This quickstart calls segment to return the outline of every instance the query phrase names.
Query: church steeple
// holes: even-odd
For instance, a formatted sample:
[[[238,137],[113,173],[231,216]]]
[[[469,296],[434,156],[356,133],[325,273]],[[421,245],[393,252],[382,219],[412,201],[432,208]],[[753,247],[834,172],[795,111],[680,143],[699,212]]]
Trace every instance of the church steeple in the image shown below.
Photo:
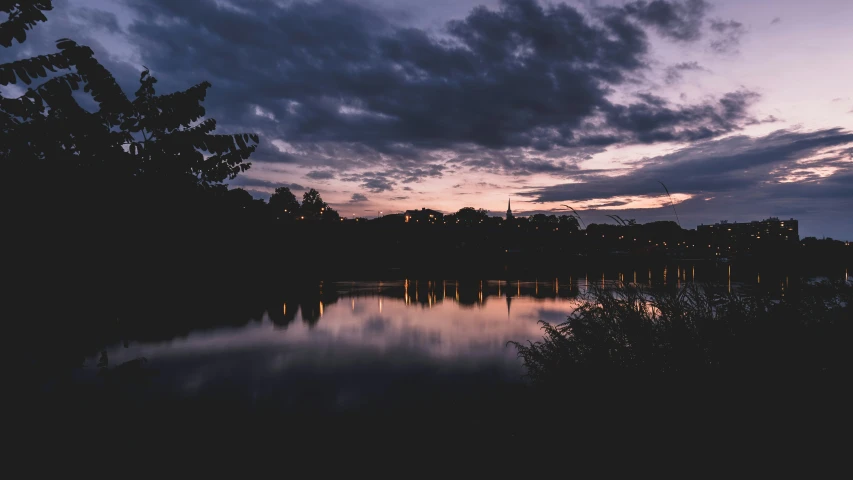
[[[510,220],[514,218],[512,213],[511,206],[511,201],[508,197],[507,221],[508,220]]]

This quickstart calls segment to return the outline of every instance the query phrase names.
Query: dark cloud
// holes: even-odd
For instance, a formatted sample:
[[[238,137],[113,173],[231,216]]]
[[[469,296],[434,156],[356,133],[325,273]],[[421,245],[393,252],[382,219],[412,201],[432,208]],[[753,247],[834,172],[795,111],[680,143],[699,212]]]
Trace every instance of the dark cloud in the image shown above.
[[[348,203],[352,204],[355,203],[359,203],[368,201],[368,199],[365,195],[358,193],[354,193]]]
[[[656,0],[650,2],[641,0],[629,3],[624,6],[624,10],[642,23],[652,27],[662,36],[679,41],[695,41],[701,37],[702,22],[709,7],[708,3],[703,0],[670,1]]]
[[[619,200],[613,197],[662,196],[666,193],[657,181],[662,180],[673,194],[686,193],[694,196],[676,206],[684,227],[690,228],[701,223],[713,223],[722,220],[747,221],[774,216],[784,218],[795,217],[800,220],[801,235],[830,235],[840,238],[849,238],[849,225],[837,219],[848,217],[853,204],[853,132],[837,129],[829,129],[812,132],[779,131],[761,138],[739,136],[699,143],[669,155],[646,160],[646,165],[623,176],[591,176],[578,178],[581,182],[550,187],[522,190],[519,195],[530,197],[535,201],[583,201],[597,198]],[[674,220],[671,209],[667,206],[654,209],[616,209],[620,216],[644,222],[659,220]],[[605,214],[614,212],[589,210],[583,214],[587,223],[607,223]],[[814,168],[824,169],[819,175]]]
[[[237,176],[236,178],[227,181],[228,185],[233,188],[256,187],[261,187],[273,189],[281,187],[286,187],[293,191],[298,191],[307,190],[307,188],[299,184],[293,183],[288,183],[274,182],[253,177],[246,174]]]
[[[111,33],[119,33],[122,31],[119,25],[117,17],[114,13],[96,9],[83,7],[71,10],[71,16],[84,22],[91,27],[103,29]]]
[[[387,178],[381,173],[377,172],[366,172],[362,173],[341,175],[340,179],[347,182],[357,182],[362,187],[367,189],[372,193],[380,193],[384,191],[388,191],[393,190],[395,183]]]
[[[581,182],[527,190],[521,194],[539,201],[582,201],[622,196],[659,195],[663,193],[659,181],[663,181],[672,193],[684,193],[698,195],[737,193],[760,190],[772,203],[772,197],[798,198],[802,201],[822,197],[844,197],[848,203],[853,200],[853,190],[846,183],[853,174],[850,149],[833,151],[816,161],[805,164],[797,162],[821,150],[853,144],[853,133],[838,128],[805,133],[780,130],[764,137],[755,138],[736,136],[720,140],[701,142],[668,155],[646,160],[644,165],[623,176],[592,175],[581,177]],[[837,169],[833,175],[820,178],[802,172],[816,167],[829,167]],[[785,183],[791,176],[798,177],[798,181]]]
[[[703,104],[672,107],[665,99],[649,94],[639,95],[640,102],[627,105],[611,105],[606,111],[606,125],[618,130],[632,131],[635,141],[646,143],[670,141],[694,141],[714,137],[736,129],[743,123],[752,120],[748,113],[748,108],[758,97],[757,93],[746,91],[727,93],[717,101]]]
[[[390,197],[390,200],[395,201],[399,201],[406,200],[410,198],[409,196],[397,196],[393,197]]]
[[[482,154],[475,159],[471,159],[463,162],[468,166],[476,170],[481,169],[515,175],[528,175],[538,173],[563,174],[579,170],[577,166],[564,161],[556,161],[540,158],[524,158],[520,155],[497,154],[489,155]]]
[[[779,17],[774,17],[770,23],[772,25],[774,25],[779,23],[783,20]]]
[[[733,20],[725,21],[717,19],[709,22],[710,28],[715,34],[715,39],[711,41],[710,46],[713,50],[719,53],[736,53],[739,46],[741,37],[746,33],[746,29],[742,23]]]
[[[29,31],[25,43],[8,48],[0,48],[0,64],[37,55],[57,53],[56,41],[61,38],[71,38],[79,44],[88,46],[93,50],[98,61],[112,73],[123,90],[131,95],[139,88],[139,75],[143,68],[141,65],[133,65],[103,45],[112,39],[104,37],[104,32],[116,33],[120,32],[115,15],[104,11],[88,8],[73,7],[69,2],[53,2],[53,10],[44,12],[49,21],[39,24]],[[85,108],[89,109],[95,105],[88,93],[78,92],[74,95]]]
[[[470,144],[490,149],[529,147],[544,151],[557,146],[598,145],[638,141],[629,121],[607,126],[610,133],[600,136],[589,122],[621,107],[607,100],[611,90],[625,82],[626,77],[647,69],[648,38],[642,27],[653,28],[667,38],[690,42],[698,37],[707,3],[698,0],[633,2],[622,8],[602,9],[599,16],[590,16],[567,4],[545,6],[533,0],[505,0],[497,11],[478,7],[463,19],[449,22],[441,36],[420,29],[398,27],[377,11],[356,3],[333,0],[280,4],[267,0],[243,2],[238,10],[208,0],[128,0],[138,20],[129,28],[149,67],[174,77],[163,85],[178,88],[202,79],[211,80],[210,112],[233,123],[267,131],[264,138],[282,138],[293,144],[357,143],[378,152],[394,148],[428,149]],[[692,123],[674,126],[690,130],[709,120],[697,116],[708,109],[694,108],[690,117],[673,110],[671,118]],[[347,161],[381,163],[380,159],[349,155]],[[255,114],[255,104],[276,117],[276,122]],[[424,176],[415,171],[411,181]]]
[[[689,62],[683,62],[667,67],[665,74],[665,80],[667,84],[672,84],[676,83],[682,79],[684,71],[708,71],[696,61],[691,61]]]
[[[809,151],[808,142],[830,142],[831,134],[783,132],[753,140],[738,136],[708,141],[749,124],[776,121],[774,116],[753,116],[749,109],[757,94],[744,90],[697,103],[673,103],[648,93],[626,98],[618,94],[650,88],[645,80],[655,64],[650,59],[650,32],[681,44],[702,42],[721,52],[735,52],[746,29],[742,23],[709,18],[706,1],[631,1],[621,6],[606,7],[527,0],[506,0],[496,9],[479,8],[435,31],[405,27],[372,3],[338,0],[285,1],[270,0],[123,0],[133,11],[119,20],[111,13],[57,1],[48,22],[29,32],[26,44],[0,51],[0,62],[55,51],[54,40],[67,36],[89,46],[130,95],[136,90],[142,63],[154,69],[160,94],[181,90],[206,79],[213,83],[205,103],[208,116],[218,119],[220,132],[257,131],[263,139],[252,161],[309,165],[312,177],[334,175],[374,192],[413,191],[410,184],[468,169],[515,175],[513,183],[521,186],[526,175],[540,173],[583,180],[570,188],[599,198],[648,191],[655,176],[683,192],[712,192],[720,206],[740,188],[750,188],[790,209],[809,195],[843,198],[850,178],[848,165],[823,163],[838,170],[827,178],[799,171],[790,159]],[[643,161],[636,174],[616,178],[576,167],[578,162],[613,144],[670,141],[700,142],[676,156]],[[242,175],[230,184],[260,193],[281,185]],[[702,68],[694,62],[683,62],[661,72],[667,77]],[[571,187],[530,190],[536,198],[559,198]],[[799,175],[802,182],[778,183],[782,175]],[[746,172],[731,167],[734,158],[750,166]],[[703,199],[685,202],[701,212]],[[132,53],[114,39],[121,39],[138,50]]]
[[[614,201],[608,201],[592,204],[588,208],[596,208],[613,207],[626,205],[630,202],[626,201],[612,200]]]
[[[245,187],[263,187],[275,189],[283,185],[279,183],[252,177],[245,175],[240,175],[233,179],[227,182],[230,187],[240,188]]]
[[[420,164],[410,161],[400,161],[394,163],[392,167],[385,170],[384,175],[398,180],[404,183],[408,183],[419,182],[427,178],[438,178],[443,176],[443,172],[446,167],[443,163]]]
[[[170,93],[207,79],[213,84],[205,103],[208,115],[218,120],[220,133],[256,131],[263,139],[252,161],[290,163],[312,167],[307,178],[323,180],[355,172],[374,172],[357,180],[372,191],[387,191],[399,185],[437,178],[457,167],[519,175],[542,173],[564,176],[577,170],[575,162],[612,144],[705,138],[734,131],[751,120],[745,111],[752,97],[740,92],[696,105],[662,103],[654,96],[639,96],[630,104],[613,102],[611,93],[650,70],[648,28],[674,41],[690,42],[700,38],[707,5],[702,1],[634,1],[625,6],[587,9],[563,4],[545,5],[533,0],[505,0],[498,9],[477,8],[436,32],[397,25],[383,12],[363,3],[340,0],[297,1],[247,0],[235,7],[213,0],[125,0],[134,14],[125,39],[138,48],[140,59],[158,78],[158,92]],[[113,14],[85,8],[76,13],[75,23],[52,31],[53,20],[47,23],[44,37],[69,36],[97,46],[97,40],[78,33],[80,20],[94,29],[121,32]],[[141,65],[129,66],[94,48],[129,93],[135,91]],[[450,149],[454,157],[449,167],[444,153]],[[686,62],[674,68],[687,71],[692,65]]]
[[[746,125],[751,125],[769,123],[776,123],[782,121],[782,120],[778,118],[773,115],[769,115],[761,119],[752,119],[745,122]]]
[[[393,183],[381,178],[378,177],[374,178],[369,178],[363,181],[361,185],[366,188],[370,191],[374,193],[379,193],[384,191],[393,189]]]
[[[460,148],[456,149],[453,156],[447,160],[447,165],[454,167],[463,167],[468,170],[519,176],[525,176],[538,173],[545,173],[561,177],[578,172],[577,162],[588,160],[596,153],[600,153],[605,148],[589,146],[579,148],[554,148],[547,151],[509,149],[499,150],[476,148]]]
[[[281,185],[277,183],[249,176],[244,174],[245,175],[240,175],[233,179],[227,182],[230,187],[238,188],[247,187],[260,187],[275,188]]]
[[[322,180],[331,179],[335,177],[334,172],[326,170],[316,170],[307,172],[306,177],[316,180]]]
[[[484,188],[497,189],[501,189],[508,188],[505,186],[492,183],[484,182],[478,182],[477,181],[476,186]]]

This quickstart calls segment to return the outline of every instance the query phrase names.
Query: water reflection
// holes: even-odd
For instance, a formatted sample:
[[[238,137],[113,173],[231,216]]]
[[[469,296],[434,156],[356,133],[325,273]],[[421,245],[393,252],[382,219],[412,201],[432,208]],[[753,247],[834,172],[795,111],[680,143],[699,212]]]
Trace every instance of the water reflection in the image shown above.
[[[534,281],[515,280],[514,289],[506,289],[503,281],[458,281],[328,282],[310,292],[286,293],[280,303],[270,306],[260,318],[240,326],[191,331],[184,336],[165,341],[131,342],[125,347],[119,344],[104,350],[112,365],[143,357],[149,359],[149,367],[159,372],[155,383],[159,392],[200,395],[223,389],[251,396],[258,392],[275,392],[276,399],[308,394],[321,381],[330,397],[362,398],[381,396],[389,386],[415,373],[429,377],[490,374],[506,381],[520,381],[522,370],[514,349],[505,344],[510,340],[539,338],[538,321],[562,322],[576,305],[577,285],[559,287],[557,282]],[[97,357],[86,363],[96,370]],[[352,380],[367,376],[371,380]]]
[[[579,305],[580,298],[593,284],[598,287],[631,280],[659,288],[676,288],[686,281],[688,268],[692,282],[714,282],[732,288],[775,288],[781,294],[796,286],[794,279],[777,272],[758,272],[729,265],[689,265],[648,269],[647,280],[636,268],[607,272],[574,272],[555,278],[476,280],[444,279],[410,279],[375,281],[320,282],[284,288],[249,320],[215,328],[180,330],[169,336],[131,338],[127,345],[118,344],[105,350],[111,363],[118,364],[141,357],[149,358],[150,366],[163,373],[159,380],[163,389],[184,392],[198,392],[216,385],[239,383],[237,390],[256,391],[279,387],[294,392],[321,378],[333,385],[336,392],[345,385],[349,395],[365,386],[351,378],[366,376],[384,385],[378,378],[403,379],[414,370],[446,375],[450,372],[496,372],[504,379],[518,380],[523,372],[515,350],[506,346],[507,341],[540,340],[539,320],[560,323]],[[93,370],[99,361],[95,355],[87,363]],[[185,325],[204,325],[195,320]],[[294,386],[294,377],[303,383]]]
[[[483,345],[492,345],[490,352],[499,358],[514,358],[514,353],[502,347],[509,340],[532,340],[540,338],[537,320],[562,321],[576,306],[578,297],[589,289],[589,273],[578,279],[571,274],[565,282],[558,279],[445,280],[404,279],[397,281],[364,282],[360,281],[318,283],[283,293],[256,322],[241,328],[195,334],[191,332],[183,339],[158,344],[154,342],[137,347],[145,352],[122,349],[118,355],[157,355],[152,349],[172,352],[199,348],[214,341],[219,349],[229,345],[288,345],[296,343],[308,344],[320,340],[366,347],[388,348],[410,343],[413,338],[433,339],[418,348],[431,357],[465,357],[475,350],[483,356]],[[596,273],[595,286],[605,288],[610,284],[638,278],[636,269],[629,272]],[[669,278],[667,266],[660,269],[659,287],[678,287],[686,277],[686,269],[679,268],[675,279]],[[732,289],[732,265],[726,265],[727,288]],[[382,320],[384,327],[363,329],[364,325]],[[782,291],[788,288],[788,277],[776,283]],[[648,284],[654,285],[652,268],[648,272]],[[692,281],[696,279],[696,267],[691,265]]]

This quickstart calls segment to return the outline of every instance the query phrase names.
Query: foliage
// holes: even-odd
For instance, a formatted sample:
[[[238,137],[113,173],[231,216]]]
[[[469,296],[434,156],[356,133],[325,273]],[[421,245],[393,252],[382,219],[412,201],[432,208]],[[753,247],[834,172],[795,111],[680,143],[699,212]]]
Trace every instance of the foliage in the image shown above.
[[[317,190],[312,188],[303,194],[303,200],[301,208],[303,215],[310,216],[317,218],[321,215],[327,206]]]
[[[559,226],[564,229],[568,230],[572,230],[576,231],[580,229],[580,225],[579,225],[577,217],[570,215],[562,215],[558,218],[559,220]]]
[[[457,223],[463,225],[476,225],[484,222],[489,218],[487,210],[481,209],[476,209],[472,207],[464,207],[453,214],[448,215],[446,219],[447,223]]]
[[[541,321],[545,336],[543,340],[525,345],[513,342],[532,380],[544,385],[566,385],[573,379],[612,374],[646,377],[674,374],[724,374],[823,372],[841,368],[847,347],[841,339],[848,338],[852,320],[853,284],[823,282],[804,286],[800,293],[775,301],[757,294],[728,292],[708,286],[688,285],[676,291],[648,291],[635,286],[623,286],[613,289],[592,288],[565,323],[554,325]]]
[[[295,196],[288,187],[280,187],[275,189],[268,202],[270,210],[276,219],[291,218],[297,215],[300,209],[300,205]]]
[[[38,165],[41,175],[60,174],[114,181],[150,180],[160,189],[163,183],[209,187],[222,182],[249,168],[250,164],[242,162],[250,156],[259,140],[255,134],[217,135],[212,133],[217,125],[214,119],[204,119],[205,110],[201,105],[211,84],[203,82],[184,91],[166,95],[155,95],[154,85],[156,80],[146,68],[140,75],[140,87],[132,101],[127,98],[110,73],[95,60],[91,49],[66,39],[58,42],[59,53],[21,60],[0,66],[0,84],[6,85],[20,80],[28,85],[35,79],[47,77],[48,71],[67,70],[72,72],[53,77],[16,99],[3,98],[0,109],[3,143],[0,158],[26,169]],[[82,107],[71,93],[82,88],[97,105],[97,111],[91,112]]]
[[[26,31],[34,27],[37,23],[46,21],[47,19],[42,12],[52,10],[52,0],[0,0],[0,12],[8,14],[8,19],[0,24],[0,45],[7,47],[11,47],[13,39],[18,41],[18,43],[23,43],[26,38]]]
[[[579,226],[577,218],[571,215],[562,215],[558,217],[555,215],[535,214],[529,218],[529,223],[533,225],[538,225],[557,226],[569,230],[578,230]]]
[[[310,220],[321,220],[329,222],[340,221],[340,215],[324,201],[317,190],[312,188],[303,194],[303,201],[300,210],[300,216]]]
[[[327,206],[324,211],[322,215],[322,220],[325,222],[336,223],[341,220],[341,216],[337,211],[332,208]]]
[[[211,84],[203,82],[185,91],[166,95],[155,95],[155,79],[146,68],[140,76],[140,86],[133,100],[127,98],[110,72],[97,61],[92,50],[67,39],[57,41],[57,53],[27,58],[0,65],[0,85],[6,86],[20,82],[29,87],[23,96],[16,98],[0,97],[0,158],[14,174],[71,183],[87,181],[91,185],[108,182],[125,188],[143,178],[160,190],[166,184],[211,188],[249,168],[247,160],[260,139],[254,134],[214,135],[215,119],[204,119],[205,111],[201,104]],[[12,37],[22,43],[26,38],[25,31],[47,19],[41,11],[52,10],[52,2],[37,0],[15,1],[0,0],[0,10],[8,14],[8,19],[0,25],[0,43],[9,48]],[[46,79],[40,85],[30,86],[39,79]],[[76,95],[81,89],[89,98]],[[83,106],[94,103],[94,111]]]
[[[536,214],[531,217],[530,222],[536,224],[557,224],[559,221],[555,215]]]
[[[22,255],[12,267],[19,279],[30,276],[35,284],[42,285],[45,271],[87,271],[91,277],[111,278],[144,266],[152,271],[185,258],[211,258],[224,254],[245,253],[245,249],[229,248],[237,243],[213,226],[224,219],[259,218],[258,211],[266,208],[237,191],[230,194],[224,182],[251,167],[247,161],[260,139],[254,134],[214,134],[216,120],[206,117],[203,102],[210,84],[205,81],[184,91],[158,96],[154,88],[156,80],[146,68],[139,77],[140,87],[130,99],[122,90],[111,73],[95,59],[93,50],[65,38],[56,42],[57,52],[0,64],[0,86],[19,85],[27,89],[19,98],[0,97],[0,159],[12,181],[4,192],[17,201],[26,200],[26,208],[13,208],[8,219],[12,248]],[[0,30],[21,42],[26,38],[23,32],[44,19],[41,10],[50,10],[50,2],[0,2],[0,10],[11,14]]]

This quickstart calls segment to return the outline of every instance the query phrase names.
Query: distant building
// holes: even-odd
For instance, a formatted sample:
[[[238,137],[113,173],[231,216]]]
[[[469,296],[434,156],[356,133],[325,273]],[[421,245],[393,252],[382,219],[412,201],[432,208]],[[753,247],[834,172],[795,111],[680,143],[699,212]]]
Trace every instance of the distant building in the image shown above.
[[[790,244],[795,244],[799,243],[798,221],[794,219],[782,220],[772,217],[765,220],[741,223],[724,221],[711,225],[699,225],[696,231],[702,242],[718,252],[718,256],[724,256],[737,253],[757,253],[760,248]]]
[[[404,214],[404,219],[406,223],[414,222],[417,223],[438,223],[443,222],[444,213],[429,209],[423,208],[420,210],[407,210]]]
[[[514,218],[511,208],[511,199],[508,199],[507,219],[508,222]]]

